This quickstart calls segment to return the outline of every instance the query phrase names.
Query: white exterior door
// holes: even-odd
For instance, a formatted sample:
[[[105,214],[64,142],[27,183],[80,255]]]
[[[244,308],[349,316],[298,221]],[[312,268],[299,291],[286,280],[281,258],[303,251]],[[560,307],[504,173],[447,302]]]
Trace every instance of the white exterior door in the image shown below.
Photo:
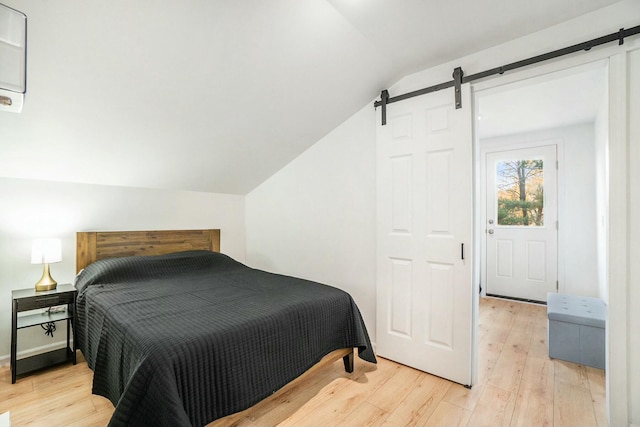
[[[471,385],[473,312],[472,259],[473,172],[472,157],[472,114],[470,88],[468,84],[462,86],[462,109],[455,110],[453,90],[444,90],[389,105],[387,126],[378,125],[377,142],[378,173],[377,294],[377,353],[381,356],[462,384]]]
[[[486,250],[487,294],[505,296],[546,302],[548,292],[557,292],[557,165],[555,144],[539,147],[486,153],[486,193],[487,197]]]

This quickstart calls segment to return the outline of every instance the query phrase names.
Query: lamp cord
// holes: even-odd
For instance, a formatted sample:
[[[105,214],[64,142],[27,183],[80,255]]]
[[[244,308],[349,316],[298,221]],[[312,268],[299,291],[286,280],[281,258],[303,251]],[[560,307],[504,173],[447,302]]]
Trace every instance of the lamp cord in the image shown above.
[[[45,329],[45,335],[50,335],[52,338],[56,330],[56,326],[54,322],[49,322],[45,324],[42,324],[41,326],[44,331]]]
[[[42,324],[40,325],[43,330],[45,331],[45,335],[50,335],[53,339],[54,333],[56,330],[56,326],[55,322],[47,322],[49,323]],[[51,312],[51,307],[50,306],[47,310],[47,311],[50,315]]]

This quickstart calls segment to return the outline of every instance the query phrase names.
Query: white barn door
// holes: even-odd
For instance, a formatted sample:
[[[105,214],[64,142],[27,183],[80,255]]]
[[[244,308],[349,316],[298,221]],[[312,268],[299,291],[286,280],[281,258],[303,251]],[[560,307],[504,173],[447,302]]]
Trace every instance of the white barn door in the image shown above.
[[[471,385],[473,292],[472,279],[472,217],[473,213],[472,112],[469,83],[462,86],[462,108],[455,110],[453,90],[443,90],[388,105],[387,126],[377,125],[377,200],[378,226],[377,239],[377,353],[381,356],[465,385]]]

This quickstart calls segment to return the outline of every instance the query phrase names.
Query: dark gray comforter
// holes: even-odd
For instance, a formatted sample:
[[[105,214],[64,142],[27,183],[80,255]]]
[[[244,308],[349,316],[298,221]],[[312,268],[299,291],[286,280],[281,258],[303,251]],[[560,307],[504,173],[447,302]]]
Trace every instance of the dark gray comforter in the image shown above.
[[[347,347],[357,347],[361,358],[371,362],[376,361],[363,320],[356,305],[346,292],[326,285],[252,269],[221,254],[202,251],[192,251],[161,256],[120,258],[95,262],[82,271],[77,278],[77,341],[90,367],[94,371],[93,392],[108,398],[116,407],[110,426],[133,425],[176,426],[203,425],[216,419],[252,406],[301,374],[331,351]]]

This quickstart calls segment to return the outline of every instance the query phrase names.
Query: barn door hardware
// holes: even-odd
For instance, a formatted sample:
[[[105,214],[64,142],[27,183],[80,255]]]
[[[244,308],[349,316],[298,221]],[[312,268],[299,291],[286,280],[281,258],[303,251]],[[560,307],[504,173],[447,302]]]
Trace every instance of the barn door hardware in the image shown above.
[[[393,97],[389,97],[389,93],[386,89],[381,92],[381,99],[383,94],[386,95],[384,99],[374,103],[374,108],[384,105],[382,110],[383,114],[383,119],[382,124],[386,126],[386,107],[388,104],[400,101],[429,93],[435,92],[440,90],[454,86],[454,80],[447,82],[443,83],[426,88],[404,94]],[[461,82],[464,83],[464,80]]]
[[[453,76],[454,80],[455,100],[455,108],[458,109],[462,108],[461,94],[461,90],[462,78],[464,74],[461,67],[454,68]]]
[[[624,38],[640,34],[640,25],[627,29],[622,28],[615,32],[598,38],[560,49],[512,63],[467,76],[464,76],[461,66],[454,69],[453,76],[453,80],[390,98],[388,90],[381,91],[381,100],[373,102],[375,108],[382,106],[382,125],[386,125],[386,121],[387,105],[396,102],[437,91],[451,87],[455,87],[455,103],[456,109],[462,108],[461,97],[461,85],[465,83],[495,75],[500,75],[508,71],[524,67],[577,52],[584,51],[588,51],[594,47],[615,41],[620,45],[624,45]]]
[[[380,95],[381,99],[380,104],[382,108],[381,109],[381,117],[382,125],[386,125],[386,107],[389,96],[389,94],[388,90],[383,90]]]

